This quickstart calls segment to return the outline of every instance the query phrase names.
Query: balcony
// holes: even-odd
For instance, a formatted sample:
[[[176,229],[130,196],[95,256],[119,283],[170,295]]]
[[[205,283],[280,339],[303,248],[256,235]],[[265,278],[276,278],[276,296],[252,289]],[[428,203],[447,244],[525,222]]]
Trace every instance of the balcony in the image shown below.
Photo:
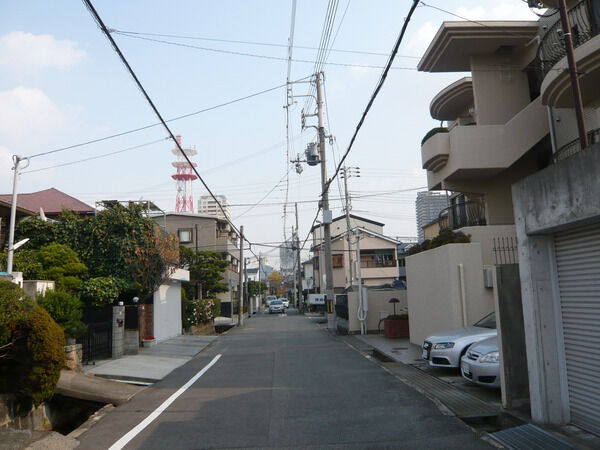
[[[423,168],[427,170],[429,190],[444,189],[444,183],[481,180],[497,174],[509,167],[549,133],[547,114],[538,97],[524,108],[505,124],[501,125],[456,125],[447,133],[441,133],[434,135],[424,142],[421,149]]]
[[[581,151],[580,139],[577,138],[566,144],[556,151],[553,157],[553,162],[555,163],[559,161],[569,157]],[[590,145],[600,142],[600,127],[587,133],[588,137],[588,141]]]
[[[485,203],[481,200],[459,202],[441,211],[439,215],[439,227],[440,231],[451,230],[455,230],[469,226],[479,226],[486,225]]]
[[[597,19],[600,15],[599,5],[592,0],[581,0],[568,10],[568,14],[575,53],[577,69],[580,74],[580,82],[584,104],[588,104],[598,96],[597,86],[600,82],[600,24]],[[547,30],[540,43],[536,63],[537,68],[543,79],[541,87],[542,104],[557,107],[572,107],[573,104],[561,21],[557,13],[557,20]]]

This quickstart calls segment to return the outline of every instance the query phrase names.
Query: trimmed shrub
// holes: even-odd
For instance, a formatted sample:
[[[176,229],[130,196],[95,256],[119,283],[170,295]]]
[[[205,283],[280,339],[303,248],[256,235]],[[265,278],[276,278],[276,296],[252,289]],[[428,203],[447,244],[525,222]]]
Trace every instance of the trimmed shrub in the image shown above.
[[[81,335],[86,330],[86,326],[82,321],[82,303],[79,298],[64,291],[58,290],[53,291],[49,290],[37,298],[37,303],[48,312],[57,324],[61,326],[67,338],[75,338]]]
[[[203,299],[186,300],[185,305],[185,311],[183,319],[183,325],[184,329],[188,329],[191,326],[211,322],[220,312],[220,300],[213,298],[205,298]]]
[[[449,132],[448,128],[444,127],[435,127],[426,133],[426,134],[423,138],[421,144],[422,145],[429,139],[433,136],[439,133],[447,133]]]
[[[83,299],[87,304],[99,307],[109,305],[117,299],[120,293],[127,285],[126,281],[115,277],[97,277],[86,280],[83,284],[80,291]]]
[[[444,230],[437,236],[430,240],[424,240],[421,244],[417,244],[409,248],[406,255],[413,255],[428,250],[432,249],[451,243],[470,243],[470,236],[466,235],[462,232],[454,232],[451,230]]]
[[[43,308],[33,303],[19,287],[9,282],[0,281],[0,328],[2,348],[0,355],[0,393],[12,394],[25,403],[32,403],[37,406],[52,396],[62,368],[64,364],[64,332]]]

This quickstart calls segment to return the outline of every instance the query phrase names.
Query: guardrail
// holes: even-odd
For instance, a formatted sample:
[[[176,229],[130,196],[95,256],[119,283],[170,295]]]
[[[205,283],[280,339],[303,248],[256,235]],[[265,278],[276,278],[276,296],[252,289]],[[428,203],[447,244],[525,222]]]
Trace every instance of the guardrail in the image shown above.
[[[562,146],[553,156],[553,162],[555,163],[559,161],[569,157],[581,151],[580,139],[577,138]],[[592,144],[600,142],[600,128],[592,130],[587,133],[589,143]]]

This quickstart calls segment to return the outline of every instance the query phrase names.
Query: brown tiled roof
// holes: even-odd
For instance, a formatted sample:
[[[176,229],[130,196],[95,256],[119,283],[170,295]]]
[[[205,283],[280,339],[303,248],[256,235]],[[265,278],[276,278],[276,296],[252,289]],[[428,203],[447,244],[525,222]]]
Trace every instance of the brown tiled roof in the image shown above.
[[[93,213],[95,209],[90,206],[73,197],[53,188],[48,189],[32,193],[19,194],[17,198],[17,206],[38,213],[41,207],[45,214],[59,214],[64,208],[79,213]],[[12,194],[1,194],[0,200],[9,204],[12,203]]]

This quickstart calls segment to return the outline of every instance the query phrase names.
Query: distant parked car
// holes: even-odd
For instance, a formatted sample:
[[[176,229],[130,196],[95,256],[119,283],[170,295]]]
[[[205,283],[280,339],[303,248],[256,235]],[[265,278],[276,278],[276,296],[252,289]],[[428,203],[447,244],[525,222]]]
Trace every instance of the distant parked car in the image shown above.
[[[422,347],[422,358],[428,361],[429,366],[435,367],[458,368],[460,364],[460,359],[465,353],[468,347],[472,344],[497,335],[495,313],[491,313],[470,327],[459,328],[450,330],[442,331],[426,338]]]
[[[464,378],[474,383],[484,386],[500,388],[500,360],[497,336],[488,338],[473,344],[468,348],[466,353],[461,359],[461,372]]]
[[[284,308],[289,308],[289,300],[286,298],[281,298],[278,300],[281,300],[284,306]]]
[[[269,308],[269,314],[276,313],[284,313],[285,309],[281,300],[277,299],[270,301]]]
[[[265,301],[266,305],[269,306],[272,300],[276,300],[278,298],[274,295],[267,295]]]

